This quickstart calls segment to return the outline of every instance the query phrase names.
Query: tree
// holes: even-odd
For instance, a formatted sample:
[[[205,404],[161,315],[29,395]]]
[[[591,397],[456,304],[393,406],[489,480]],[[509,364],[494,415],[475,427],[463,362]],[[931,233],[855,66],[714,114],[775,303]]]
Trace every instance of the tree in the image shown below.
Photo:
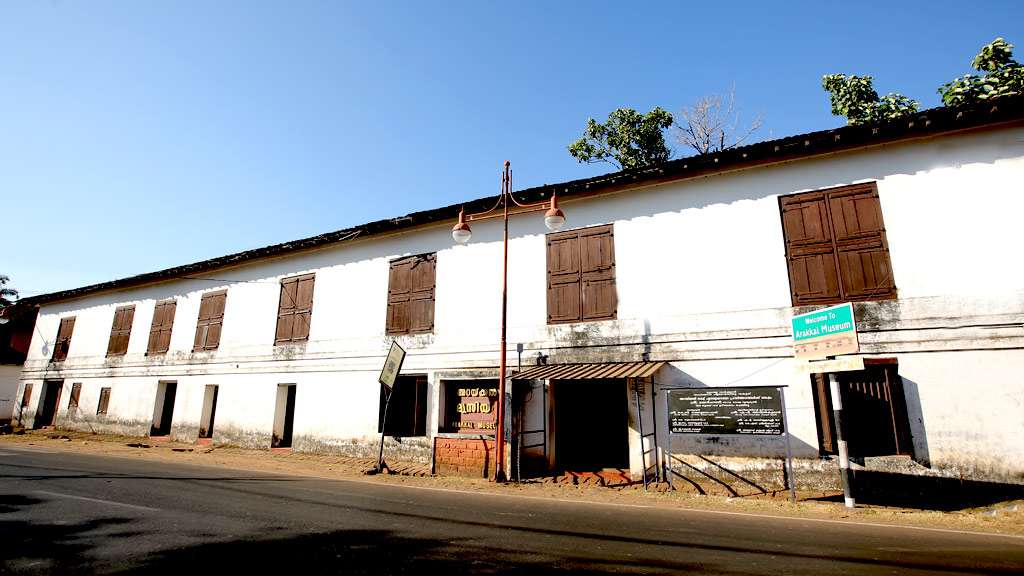
[[[18,291],[5,285],[9,282],[9,277],[5,275],[0,275],[0,309],[6,308],[14,304],[14,299],[16,299],[18,295]]]
[[[619,108],[609,114],[607,121],[603,124],[589,117],[583,137],[568,146],[569,153],[581,163],[607,162],[621,169],[635,169],[667,161],[671,157],[671,152],[665,143],[663,131],[673,124],[673,115],[658,106],[646,114],[641,114],[632,108]]]
[[[734,111],[735,99],[735,89],[731,88],[726,98],[719,94],[712,94],[704,96],[697,100],[693,106],[683,108],[679,115],[682,119],[682,123],[675,123],[676,138],[679,143],[691,148],[701,155],[732,149],[743,145],[752,134],[762,126],[761,118],[757,116],[743,132],[738,131],[739,125],[739,113]]]
[[[869,76],[862,76],[838,74],[823,75],[822,86],[830,94],[832,111],[834,115],[846,117],[849,125],[855,125],[895,119],[918,112],[919,102],[897,93],[892,93],[880,98],[873,86],[873,78]]]
[[[984,75],[967,74],[943,85],[937,90],[946,106],[953,106],[976,103],[1004,96],[1018,95],[1024,93],[1024,67],[1013,59],[1013,46],[1000,37],[982,48],[972,61],[972,67]]]

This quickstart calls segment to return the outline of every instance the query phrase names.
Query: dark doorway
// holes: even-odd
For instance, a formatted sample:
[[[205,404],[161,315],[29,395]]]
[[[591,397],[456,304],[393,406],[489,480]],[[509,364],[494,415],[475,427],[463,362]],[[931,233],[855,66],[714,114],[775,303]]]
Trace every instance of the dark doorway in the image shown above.
[[[913,457],[913,449],[902,382],[896,362],[887,361],[865,366],[864,370],[836,373],[843,407],[845,436],[851,457],[865,457],[899,455]],[[815,409],[820,451],[824,455],[837,454],[835,438],[833,409],[827,374],[815,374],[813,378]]]
[[[150,434],[152,436],[168,436],[170,433],[174,406],[176,394],[176,382],[171,382],[161,381],[158,386],[154,410],[154,416]]]
[[[60,394],[63,386],[63,380],[48,380],[44,381],[41,399],[37,414],[34,423],[34,428],[39,428],[53,426],[55,423]]]
[[[560,380],[553,383],[555,418],[555,434],[557,467],[563,470],[582,471],[594,471],[609,468],[623,469],[629,467],[628,446],[628,416],[627,393],[625,381],[620,379],[606,380]]]
[[[279,384],[277,393],[274,423],[271,448],[290,448],[292,444],[292,438],[296,391],[296,384]]]
[[[212,438],[213,433],[218,392],[219,387],[216,385],[206,385],[199,430],[198,438]]]

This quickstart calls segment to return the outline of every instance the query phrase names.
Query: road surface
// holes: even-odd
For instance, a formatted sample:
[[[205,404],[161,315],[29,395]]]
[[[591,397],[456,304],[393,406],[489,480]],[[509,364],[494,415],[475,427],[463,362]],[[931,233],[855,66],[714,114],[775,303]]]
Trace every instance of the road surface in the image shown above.
[[[1024,574],[1024,538],[736,514],[576,502],[407,487],[368,482],[326,480],[0,445],[0,573],[40,574],[153,572],[187,574],[341,573],[346,574],[657,574],[661,573],[714,574]]]

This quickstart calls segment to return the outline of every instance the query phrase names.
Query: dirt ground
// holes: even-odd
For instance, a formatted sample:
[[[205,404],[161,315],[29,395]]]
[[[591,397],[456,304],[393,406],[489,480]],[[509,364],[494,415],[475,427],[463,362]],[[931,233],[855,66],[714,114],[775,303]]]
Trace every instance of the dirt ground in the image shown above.
[[[428,467],[418,464],[392,463],[394,474],[366,475],[365,471],[373,466],[373,460],[331,455],[248,449],[226,446],[204,446],[139,438],[60,431],[31,431],[26,433],[0,436],[0,445],[29,445],[46,449],[195,464],[267,473],[273,473],[513,495],[655,507],[725,511],[755,514],[914,526],[952,530],[1024,535],[1024,500],[1005,502],[986,507],[949,512],[860,505],[851,511],[840,503],[818,500],[824,495],[819,491],[798,494],[798,503],[790,504],[788,492],[733,498],[667,491],[667,484],[658,484],[645,493],[641,485],[612,487],[566,482],[537,481],[499,484],[482,479],[430,476]]]

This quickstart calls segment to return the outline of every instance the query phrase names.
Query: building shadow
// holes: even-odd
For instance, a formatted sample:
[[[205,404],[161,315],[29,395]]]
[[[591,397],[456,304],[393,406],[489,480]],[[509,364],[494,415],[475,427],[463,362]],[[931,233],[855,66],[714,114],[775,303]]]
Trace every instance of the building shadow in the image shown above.
[[[853,494],[857,502],[862,504],[942,511],[954,511],[991,505],[1010,500],[1024,499],[1024,485],[961,479],[957,478],[926,476],[867,470],[853,470]],[[815,500],[842,502],[842,494]]]
[[[918,384],[904,376],[900,375],[904,394],[905,404],[913,449],[913,460],[923,466],[931,468],[931,462],[927,436],[927,429],[925,425]]]

